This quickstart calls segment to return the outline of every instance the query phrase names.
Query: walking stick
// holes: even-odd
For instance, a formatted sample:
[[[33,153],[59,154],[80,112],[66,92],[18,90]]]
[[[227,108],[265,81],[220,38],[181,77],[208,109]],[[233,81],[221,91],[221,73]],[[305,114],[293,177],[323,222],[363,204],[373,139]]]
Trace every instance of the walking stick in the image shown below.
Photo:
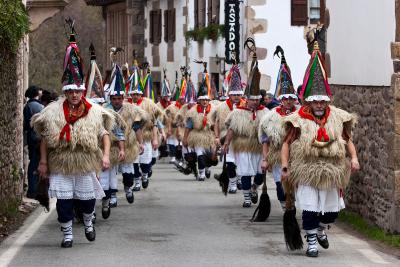
[[[267,192],[266,177],[266,172],[264,172],[263,175],[263,180],[262,193],[259,200],[259,204],[255,211],[251,220],[253,222],[265,222],[269,216],[270,214],[271,208],[271,204],[269,196]]]
[[[292,251],[294,250],[298,250],[303,248],[303,241],[301,236],[301,232],[296,218],[296,209],[294,203],[295,203],[294,196],[294,188],[292,183],[287,178],[282,181],[284,187],[286,199],[286,209],[284,213],[283,220],[283,226],[285,241],[287,249]]]

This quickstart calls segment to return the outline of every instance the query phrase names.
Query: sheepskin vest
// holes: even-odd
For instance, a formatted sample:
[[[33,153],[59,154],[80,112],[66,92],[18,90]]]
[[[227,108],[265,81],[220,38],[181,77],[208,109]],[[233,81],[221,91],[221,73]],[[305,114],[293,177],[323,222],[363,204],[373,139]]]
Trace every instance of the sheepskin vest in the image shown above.
[[[193,123],[193,128],[190,132],[188,138],[188,146],[193,148],[196,147],[201,147],[207,149],[214,148],[214,135],[211,127],[212,125],[212,120],[211,115],[213,111],[213,106],[209,105],[211,107],[210,111],[207,115],[206,125],[203,125],[204,117],[204,113],[200,113],[196,110],[199,104],[197,104],[190,109],[187,113],[187,119],[191,119]]]
[[[184,133],[184,127],[180,127],[177,125],[176,118],[181,109],[180,109],[177,107],[175,102],[172,103],[172,104],[168,106],[165,110],[165,112],[167,119],[167,123],[171,125],[172,129],[172,133],[175,138],[182,137]]]
[[[143,97],[141,103],[138,105],[134,103],[134,105],[138,106],[148,114],[149,118],[149,119],[144,125],[142,129],[143,133],[143,139],[145,142],[149,142],[152,140],[153,134],[153,128],[156,124],[156,122],[159,118],[161,120],[163,116],[163,111],[153,102],[150,99]]]
[[[231,108],[227,103],[228,99],[217,106],[214,111],[212,115],[213,123],[218,124],[220,132],[220,136],[219,136],[221,139],[225,137],[227,132],[225,121],[228,116],[230,112],[236,109],[236,105],[232,103],[232,104]],[[241,104],[243,103],[241,100]]]
[[[140,123],[138,124],[144,125],[144,123],[150,119],[147,113],[137,106],[127,103],[123,103],[123,105],[119,111],[118,109],[118,113],[126,125],[124,132],[125,140],[125,159],[122,163],[133,163],[139,155],[139,148],[138,143],[135,132],[131,127],[136,123]]]
[[[71,139],[68,143],[65,139],[60,140],[60,133],[66,123],[63,110],[63,104],[66,99],[62,96],[59,100],[50,104],[41,112],[32,117],[31,125],[42,138],[46,142],[48,155],[48,163],[49,173],[56,174],[72,175],[86,173],[95,171],[98,172],[101,170],[101,163],[103,154],[101,148],[101,137],[105,130],[110,133],[114,126],[115,120],[113,115],[108,111],[97,104],[93,104],[87,115],[80,119],[70,126],[71,132]]]
[[[112,130],[109,134],[111,143],[110,150],[110,162],[111,166],[114,166],[119,164],[119,158],[118,160],[119,150],[119,141],[117,137],[113,131]],[[127,126],[122,117],[116,112],[111,108],[113,107],[109,108],[108,106],[103,106],[113,115],[115,122],[115,127],[121,128],[120,129],[124,132],[125,132],[127,128]],[[101,143],[100,146],[103,150],[103,147]]]
[[[260,123],[259,130],[259,140],[261,144],[261,139],[264,134],[268,137],[269,147],[268,155],[266,160],[269,166],[273,166],[273,165],[281,163],[281,150],[282,144],[286,134],[283,119],[285,116],[278,113],[277,108],[274,108],[263,117]],[[298,108],[296,106],[296,111]]]
[[[261,119],[270,111],[266,108],[260,109],[262,110],[257,110],[255,114],[255,119],[253,116],[253,112],[243,109],[236,109],[229,114],[225,122],[227,128],[233,130],[234,134],[232,142],[232,148],[235,153],[245,152],[258,153],[262,153],[262,147],[258,140],[258,130]]]
[[[290,156],[289,160],[290,166],[290,178],[295,185],[301,184],[308,185],[323,190],[334,188],[345,188],[348,183],[350,175],[350,168],[349,161],[346,157],[346,142],[343,138],[343,134],[344,128],[349,135],[353,126],[356,121],[356,116],[333,106],[330,106],[330,114],[324,127],[329,136],[330,141],[323,146],[319,145],[316,141],[317,133],[319,129],[319,125],[312,120],[306,119],[301,117],[298,111],[284,118],[284,123],[289,123],[294,127],[300,129],[300,136],[290,144]]]

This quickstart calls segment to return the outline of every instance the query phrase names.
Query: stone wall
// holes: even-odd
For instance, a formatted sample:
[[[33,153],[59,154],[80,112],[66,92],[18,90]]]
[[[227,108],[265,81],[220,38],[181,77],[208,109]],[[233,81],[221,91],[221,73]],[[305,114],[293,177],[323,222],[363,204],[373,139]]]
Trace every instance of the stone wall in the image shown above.
[[[399,214],[400,209],[400,205],[393,200],[399,198],[398,186],[395,182],[395,171],[399,169],[400,162],[397,161],[395,146],[396,137],[395,128],[396,114],[400,115],[400,110],[396,109],[395,91],[393,87],[354,86],[344,85],[331,85],[334,96],[334,104],[339,107],[359,115],[359,121],[354,130],[353,137],[356,146],[361,167],[360,171],[352,175],[351,180],[346,192],[346,200],[347,208],[357,212],[369,221],[390,232],[400,232],[400,221],[396,220],[396,214]]]
[[[24,70],[23,65],[25,50],[25,45],[19,49],[19,55],[14,55],[0,52],[1,63],[0,66],[0,105],[2,109],[0,113],[0,204],[0,215],[12,211],[16,209],[22,199],[23,190],[22,145],[23,140],[22,127],[23,118],[22,111],[23,102]]]

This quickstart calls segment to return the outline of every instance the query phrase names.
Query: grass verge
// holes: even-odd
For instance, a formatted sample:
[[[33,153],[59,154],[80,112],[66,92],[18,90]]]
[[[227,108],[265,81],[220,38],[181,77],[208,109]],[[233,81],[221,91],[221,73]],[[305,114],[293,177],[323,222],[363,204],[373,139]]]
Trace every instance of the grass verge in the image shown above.
[[[393,234],[387,233],[382,229],[376,226],[369,223],[359,215],[357,213],[345,210],[342,210],[339,214],[339,221],[343,222],[351,226],[355,230],[370,239],[382,242],[388,245],[396,248],[400,248],[400,234]]]

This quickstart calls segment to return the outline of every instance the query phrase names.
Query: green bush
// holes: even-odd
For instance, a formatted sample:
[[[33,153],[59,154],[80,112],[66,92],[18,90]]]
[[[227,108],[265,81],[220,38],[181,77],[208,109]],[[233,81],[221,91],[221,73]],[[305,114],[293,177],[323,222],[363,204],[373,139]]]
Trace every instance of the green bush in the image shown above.
[[[26,9],[21,0],[8,0],[6,1],[0,1],[0,44],[1,50],[7,52],[16,53],[21,39],[29,30],[29,17]]]
[[[185,37],[187,41],[192,40],[200,42],[202,42],[206,39],[215,41],[220,37],[224,36],[224,33],[225,25],[212,24],[206,27],[197,28],[192,30],[190,30],[185,33]]]

